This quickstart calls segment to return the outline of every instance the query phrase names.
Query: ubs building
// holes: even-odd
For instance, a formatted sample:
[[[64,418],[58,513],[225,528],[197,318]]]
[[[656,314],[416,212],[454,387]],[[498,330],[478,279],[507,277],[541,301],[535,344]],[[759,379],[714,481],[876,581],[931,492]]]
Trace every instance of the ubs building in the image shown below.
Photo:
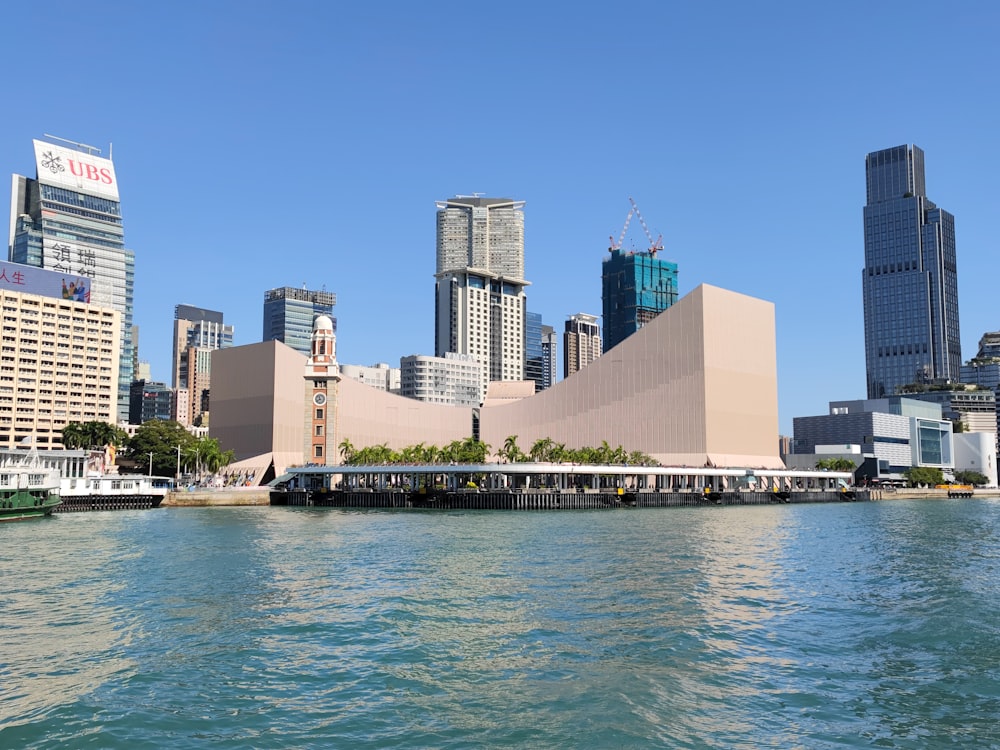
[[[54,138],[58,143],[34,139],[36,177],[13,175],[12,186],[9,241],[9,259],[14,262],[46,269],[71,277],[91,279],[89,302],[121,312],[121,328],[117,398],[117,423],[128,422],[131,383],[133,378],[133,347],[132,334],[134,294],[134,252],[125,248],[117,178],[112,160],[100,157],[100,149]]]

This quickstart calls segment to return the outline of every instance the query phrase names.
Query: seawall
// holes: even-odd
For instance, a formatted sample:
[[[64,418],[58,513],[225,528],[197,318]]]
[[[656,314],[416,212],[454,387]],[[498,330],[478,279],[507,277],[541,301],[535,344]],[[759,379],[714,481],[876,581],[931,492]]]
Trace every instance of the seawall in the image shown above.
[[[160,505],[164,507],[194,507],[217,506],[265,506],[270,504],[270,487],[250,487],[242,488],[200,489],[171,491]]]

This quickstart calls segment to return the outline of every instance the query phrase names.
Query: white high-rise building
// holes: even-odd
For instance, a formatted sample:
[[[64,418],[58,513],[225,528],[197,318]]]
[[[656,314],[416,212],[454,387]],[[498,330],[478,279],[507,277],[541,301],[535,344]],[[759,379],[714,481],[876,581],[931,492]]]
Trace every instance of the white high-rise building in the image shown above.
[[[443,357],[434,357],[423,355],[413,355],[401,358],[401,386],[400,395],[425,402],[477,408],[484,400],[480,389],[482,364],[473,356],[448,353]]]
[[[524,202],[504,198],[457,197],[437,203],[437,240],[435,352],[439,358],[450,352],[472,356],[483,365],[482,394],[489,381],[519,381],[524,379],[524,352],[526,309],[525,287],[529,284],[524,278]]]
[[[371,366],[365,366],[346,364],[340,364],[340,374],[344,377],[351,379],[382,391],[393,393],[398,393],[400,389],[400,368],[392,368],[386,363],[377,363]]]

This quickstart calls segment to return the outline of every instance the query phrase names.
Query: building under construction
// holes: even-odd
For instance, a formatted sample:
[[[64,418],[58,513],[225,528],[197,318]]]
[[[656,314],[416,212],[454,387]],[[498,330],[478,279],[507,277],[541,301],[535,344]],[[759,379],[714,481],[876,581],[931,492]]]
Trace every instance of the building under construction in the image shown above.
[[[662,248],[662,234],[654,241],[634,201],[630,198],[632,205],[618,241],[612,240],[609,257],[604,260],[602,272],[603,332],[603,351],[606,353],[678,300],[677,265],[659,258],[657,254]],[[633,215],[638,218],[650,243],[648,251],[623,251],[621,246]]]

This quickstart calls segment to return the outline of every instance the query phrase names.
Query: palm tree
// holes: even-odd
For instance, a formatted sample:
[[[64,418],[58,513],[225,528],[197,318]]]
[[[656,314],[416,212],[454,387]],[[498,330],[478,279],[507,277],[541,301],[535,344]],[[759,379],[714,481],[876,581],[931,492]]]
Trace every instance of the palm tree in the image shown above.
[[[510,463],[515,463],[522,459],[523,455],[517,444],[517,435],[510,435],[505,440],[503,449],[500,452],[500,456]]]
[[[339,451],[344,464],[352,464],[356,452],[355,448],[349,439],[344,438],[339,445]]]
[[[529,456],[533,462],[540,462],[547,461],[548,457],[553,445],[553,441],[547,437],[536,440],[533,444],[529,452]]]
[[[70,422],[63,427],[61,432],[62,434],[61,441],[66,449],[73,450],[81,449],[87,445],[89,437],[84,433],[83,426],[77,422]]]

